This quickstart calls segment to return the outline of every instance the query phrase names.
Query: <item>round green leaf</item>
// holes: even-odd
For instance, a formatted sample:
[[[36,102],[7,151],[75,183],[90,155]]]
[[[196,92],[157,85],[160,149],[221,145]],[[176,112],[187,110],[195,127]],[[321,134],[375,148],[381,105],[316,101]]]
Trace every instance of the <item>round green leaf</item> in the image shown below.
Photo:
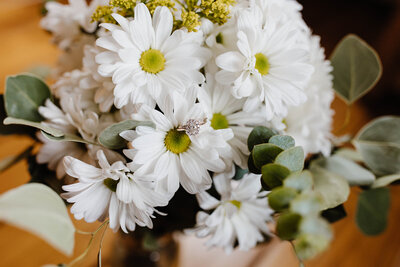
[[[374,188],[384,187],[389,185],[394,182],[400,180],[400,173],[396,174],[380,177],[373,183],[371,187]]]
[[[366,165],[378,175],[388,175],[400,172],[400,117],[390,116],[385,116],[372,121],[361,129],[353,142],[359,153],[361,154]]]
[[[268,143],[269,139],[273,136],[276,135],[276,132],[271,129],[261,126],[257,126],[259,127],[255,127],[250,134],[247,141],[249,151],[252,151],[254,146],[259,144]]]
[[[271,193],[268,196],[269,206],[276,211],[282,211],[288,208],[290,203],[298,194],[296,190],[292,188],[283,187],[279,187],[274,189],[273,189]]]
[[[313,178],[311,173],[307,170],[300,172],[294,172],[289,175],[284,181],[284,186],[287,187],[293,188],[299,191],[310,190],[312,189],[313,185]]]
[[[255,166],[259,169],[261,169],[263,165],[270,163],[273,163],[275,159],[283,150],[279,147],[273,144],[265,143],[267,144],[263,144],[255,145],[252,152],[253,160]]]
[[[304,165],[304,151],[302,147],[298,146],[299,147],[294,147],[286,150],[281,153],[276,157],[275,162],[276,163],[284,166],[288,168],[290,171],[295,172],[300,171],[303,169]]]
[[[331,57],[331,63],[334,69],[332,73],[334,78],[333,85],[336,92],[349,104],[353,103],[372,89],[381,77],[382,73],[382,65],[378,55],[373,48],[357,36],[352,34],[345,37],[336,47]]]
[[[7,78],[6,83],[5,97],[4,98],[6,111],[8,116],[35,122],[39,122],[43,120],[37,109],[44,104],[45,100],[51,97],[49,88],[42,80],[32,75],[23,74],[21,75],[11,76]]]
[[[284,150],[291,148],[295,146],[295,141],[291,136],[281,135],[276,135],[272,137],[271,137],[269,141],[269,143],[275,144],[276,145]]]
[[[381,233],[386,229],[387,223],[387,218],[389,210],[390,204],[390,193],[388,188],[375,188],[367,191],[363,191],[359,196],[356,215],[356,221],[358,226],[363,233],[367,235],[377,235]]]
[[[111,125],[101,132],[98,139],[99,139],[100,144],[101,144],[105,147],[111,149],[120,149],[126,147],[126,145],[127,141],[120,136],[119,134],[124,131],[127,130],[132,130],[136,128],[138,126],[145,126],[154,127],[154,124],[151,122],[144,122],[131,120],[127,120],[122,122],[121,122]]]
[[[299,195],[291,201],[290,206],[290,211],[298,213],[304,216],[313,215],[315,216],[319,214],[321,210],[321,201],[320,196],[316,194],[318,193],[308,192]]]
[[[74,238],[75,228],[69,216],[65,205],[62,199],[52,190],[48,187],[44,185],[36,183],[29,183],[8,191],[0,196],[0,220],[30,232],[37,235],[62,252],[67,255],[72,255],[74,244]]]
[[[295,239],[298,232],[299,227],[301,219],[302,219],[301,215],[296,213],[291,212],[287,212],[282,214],[281,214],[278,219],[276,229],[278,236],[283,240],[291,240]]]
[[[261,170],[259,169],[254,165],[253,156],[252,152],[251,152],[248,159],[248,170],[252,173],[257,174],[261,174]]]
[[[322,202],[322,209],[326,209],[333,208],[345,202],[349,195],[350,191],[350,187],[346,179],[338,175],[328,171],[320,167],[313,162],[310,167],[310,170],[313,176],[314,184],[314,191],[320,194]]]
[[[373,173],[359,165],[353,161],[338,155],[335,155],[327,158],[323,158],[313,161],[321,167],[333,173],[340,175],[348,181],[350,185],[370,185],[375,181],[375,176]]]
[[[262,172],[262,178],[264,183],[267,187],[266,190],[270,190],[274,188],[282,185],[282,181],[290,174],[290,170],[283,166],[278,164],[271,163],[269,164],[263,165],[261,170]]]

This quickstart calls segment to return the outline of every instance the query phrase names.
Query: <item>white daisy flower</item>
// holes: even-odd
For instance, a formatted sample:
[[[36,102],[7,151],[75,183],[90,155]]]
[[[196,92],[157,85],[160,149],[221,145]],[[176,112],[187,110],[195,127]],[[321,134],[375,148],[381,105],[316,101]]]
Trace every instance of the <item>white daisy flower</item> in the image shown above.
[[[261,189],[260,176],[253,174],[247,174],[239,181],[232,180],[225,174],[218,174],[213,177],[215,188],[222,197],[218,200],[206,192],[196,195],[201,208],[212,212],[209,214],[202,211],[197,214],[197,223],[194,229],[187,230],[188,233],[195,233],[197,237],[203,238],[208,237],[206,245],[212,247],[223,247],[227,253],[232,252],[236,239],[238,242],[238,246],[240,250],[248,250],[252,248],[259,242],[264,240],[263,234],[270,235],[270,231],[266,223],[272,220],[271,214],[274,212],[269,208],[266,196],[267,192],[260,192]]]
[[[155,128],[143,126],[136,127],[136,132],[130,131],[122,132],[122,136],[131,142],[132,149],[124,150],[125,155],[133,161],[127,165],[142,175],[151,174],[157,178],[156,189],[162,192],[175,193],[179,187],[179,183],[190,193],[197,193],[210,187],[212,182],[209,171],[218,172],[225,171],[226,165],[222,157],[230,155],[230,148],[226,141],[233,137],[232,131],[228,129],[214,130],[206,120],[200,104],[195,103],[196,98],[194,92],[190,95],[184,96],[175,93],[173,104],[169,98],[164,101],[165,105],[161,108],[163,113],[149,108],[143,107],[150,117],[151,121],[155,124]]]
[[[306,87],[305,92],[307,96],[307,101],[303,104],[299,106],[289,108],[287,116],[284,119],[285,133],[295,138],[297,144],[304,148],[305,153],[322,153],[326,156],[329,156],[332,144],[330,140],[332,136],[331,131],[332,121],[334,112],[331,108],[331,104],[334,98],[334,92],[332,80],[333,78],[331,74],[332,68],[330,61],[325,59],[324,50],[320,45],[320,38],[317,36],[313,36],[309,39],[311,50],[311,62],[315,70],[308,85]]]
[[[136,225],[152,228],[152,221],[155,206],[163,206],[167,204],[168,200],[163,196],[155,192],[151,187],[151,183],[144,181],[134,173],[131,173],[129,169],[120,161],[114,162],[111,166],[108,162],[103,152],[99,150],[97,155],[100,168],[95,167],[85,163],[72,157],[65,157],[64,162],[67,173],[71,176],[79,179],[79,182],[69,185],[63,186],[63,190],[68,192],[61,195],[70,203],[74,203],[71,208],[71,211],[77,220],[84,219],[88,222],[93,222],[97,220],[103,220],[109,216],[110,227],[116,232],[120,227],[124,232],[133,231],[135,230]]]
[[[243,111],[243,106],[246,102],[245,99],[236,99],[231,94],[229,88],[216,83],[212,75],[207,74],[206,76],[207,82],[202,87],[198,89],[198,98],[200,103],[203,107],[212,128],[216,130],[221,129],[232,129],[234,136],[228,143],[231,147],[232,155],[234,163],[243,169],[247,169],[247,161],[249,153],[247,145],[247,139],[254,126],[263,125],[265,124],[266,120],[260,107],[254,107],[253,110],[258,110],[258,112],[249,113]]]
[[[205,63],[207,56],[207,50],[201,47],[202,39],[202,33],[188,33],[182,30],[176,30],[171,34],[173,26],[173,18],[171,12],[165,7],[157,7],[152,18],[149,11],[145,5],[141,3],[136,6],[134,11],[135,15],[134,19],[130,21],[117,14],[112,14],[120,26],[112,24],[102,24],[102,26],[110,31],[109,35],[101,37],[95,43],[108,51],[99,54],[96,59],[100,66],[98,70],[101,75],[112,78],[116,86],[114,90],[115,99],[114,104],[118,109],[130,102],[135,103],[146,103],[148,98],[159,101],[174,91],[183,92],[193,84],[199,84],[204,81],[204,77],[199,70]]]
[[[97,27],[97,23],[91,23],[91,17],[97,7],[97,6],[106,4],[108,0],[92,0],[89,6],[85,0],[69,0],[67,5],[62,4],[55,1],[48,1],[45,6],[47,12],[45,17],[40,22],[41,26],[52,33],[54,41],[58,44],[61,49],[68,49],[70,46],[84,35],[83,30],[87,33],[91,33],[95,31]]]
[[[237,46],[239,51],[229,51],[217,57],[216,63],[222,70],[216,74],[217,81],[223,84],[232,85],[232,94],[237,98],[247,98],[247,102],[260,102],[265,101],[267,120],[272,119],[274,115],[283,116],[286,114],[286,107],[291,106],[298,105],[306,100],[304,92],[304,87],[310,78],[313,71],[313,67],[307,63],[308,57],[308,51],[297,47],[296,28],[293,24],[289,23],[279,25],[276,21],[270,20],[264,29],[262,26],[262,15],[260,9],[254,8],[247,10],[243,10],[238,19],[238,31],[237,35],[238,39]],[[254,105],[246,105],[249,107]]]

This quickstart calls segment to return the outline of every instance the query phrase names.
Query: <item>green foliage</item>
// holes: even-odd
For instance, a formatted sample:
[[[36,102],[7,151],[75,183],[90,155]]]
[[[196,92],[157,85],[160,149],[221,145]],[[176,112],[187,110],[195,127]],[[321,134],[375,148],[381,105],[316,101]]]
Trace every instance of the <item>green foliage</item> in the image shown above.
[[[268,196],[269,206],[276,211],[280,212],[288,208],[289,208],[290,203],[298,194],[298,193],[295,189],[287,187],[276,187]]]
[[[390,194],[388,188],[377,188],[368,190],[362,192],[359,196],[356,215],[356,222],[358,226],[363,233],[367,235],[377,235],[383,232],[387,225],[387,218],[389,210],[390,204]]]
[[[392,175],[391,175],[380,177],[372,184],[371,188],[376,188],[383,187],[387,186],[396,181],[400,180],[400,174],[394,174]]]
[[[385,116],[374,120],[362,128],[357,135],[353,142],[358,151],[362,156],[364,162],[376,175],[389,175],[397,173],[400,173],[400,117],[394,116]]]
[[[74,237],[75,229],[63,201],[55,192],[45,185],[34,183],[29,183],[8,191],[0,196],[0,220],[35,234],[43,239],[63,253],[67,255],[72,255],[74,244]]]
[[[284,186],[287,187],[293,188],[299,191],[311,190],[313,186],[313,177],[311,173],[307,170],[300,172],[294,172],[284,179]]]
[[[145,126],[154,127],[154,124],[150,122],[143,122],[131,120],[128,120],[121,122],[111,125],[101,132],[98,139],[100,144],[107,148],[112,149],[120,149],[126,147],[127,141],[120,136],[119,134],[124,131],[127,130],[132,130],[136,128],[138,126]]]
[[[291,240],[295,239],[298,233],[300,222],[302,218],[303,217],[299,214],[291,212],[287,212],[282,214],[281,214],[277,222],[277,226],[276,230],[279,237],[283,240]]]
[[[272,189],[274,188],[282,185],[284,179],[290,174],[290,170],[283,166],[278,164],[271,163],[269,164],[263,165],[261,169],[262,175],[262,179],[264,183],[268,188],[268,189]]]
[[[283,149],[284,150],[291,148],[295,146],[295,141],[291,136],[281,135],[275,135],[270,138],[268,142],[277,146]]]
[[[266,127],[260,126],[256,127],[255,127],[249,135],[247,142],[249,151],[252,151],[254,146],[259,144],[268,143],[269,139],[273,136],[276,135],[276,132]]]
[[[250,172],[256,173],[260,173],[260,168],[262,175],[261,184],[265,190],[272,190],[268,195],[269,206],[280,214],[277,224],[277,232],[279,237],[284,240],[293,240],[296,250],[300,259],[311,257],[325,249],[331,240],[331,231],[327,222],[321,218],[320,214],[322,210],[332,204],[332,198],[335,202],[339,202],[334,190],[340,190],[344,189],[344,191],[336,194],[345,195],[346,200],[349,193],[349,187],[347,181],[340,177],[338,179],[344,184],[338,187],[335,183],[331,183],[324,189],[324,181],[320,177],[316,177],[311,171],[303,171],[305,158],[304,152],[301,147],[296,147],[293,137],[287,136],[275,135],[274,131],[264,127],[256,127],[250,134],[248,140],[248,146],[251,152],[249,157],[248,166]],[[315,232],[311,232],[307,227],[311,224],[318,228]],[[323,194],[330,190],[331,190],[325,200]],[[315,180],[322,183],[320,186]],[[315,164],[317,168],[324,170]]]
[[[45,100],[51,97],[49,88],[42,80],[32,75],[26,74],[20,74],[22,75],[11,76],[6,79],[6,88],[4,98],[7,115],[14,118],[28,120],[26,121],[39,122],[43,120],[37,109],[44,104]]]
[[[4,125],[2,122],[6,119],[7,115],[5,108],[4,97],[4,95],[0,94],[0,135],[10,135],[14,134],[21,135],[27,135],[32,137],[36,136],[35,135],[36,130],[34,128],[21,125]]]
[[[336,174],[322,168],[315,163],[311,163],[310,170],[313,175],[314,183],[314,191],[318,193],[322,200],[322,209],[326,209],[333,208],[343,203],[347,200],[350,193],[350,188],[348,183],[346,179]]]
[[[265,143],[267,144],[263,144],[255,145],[252,151],[252,155],[254,164],[260,170],[262,166],[266,164],[274,162],[275,158],[283,151],[281,148],[273,144]]]
[[[332,73],[334,77],[333,83],[335,91],[349,104],[353,103],[371,90],[379,80],[382,74],[382,65],[378,55],[374,49],[356,35],[351,34],[347,36],[338,44],[331,57],[331,62],[334,69]]]
[[[88,141],[76,135],[67,133],[62,136],[58,137],[54,136],[43,131],[42,130],[42,134],[48,139],[53,141],[66,142],[74,142],[86,144],[98,145],[97,143]]]
[[[275,160],[275,163],[282,165],[288,168],[290,171],[295,172],[300,171],[303,169],[304,165],[304,152],[302,148],[303,147],[293,147],[284,151],[278,155],[277,156]]]
[[[371,185],[375,180],[375,175],[371,172],[353,161],[345,158],[338,155],[333,156],[319,159],[314,161],[314,163],[323,168],[331,172],[341,176],[347,180],[350,185]]]
[[[9,117],[8,117],[3,121],[4,125],[12,125],[10,124],[23,125],[33,127],[41,130],[55,137],[62,137],[65,135],[64,134],[61,130],[53,128],[50,127],[37,122],[27,121],[29,120],[20,119]]]

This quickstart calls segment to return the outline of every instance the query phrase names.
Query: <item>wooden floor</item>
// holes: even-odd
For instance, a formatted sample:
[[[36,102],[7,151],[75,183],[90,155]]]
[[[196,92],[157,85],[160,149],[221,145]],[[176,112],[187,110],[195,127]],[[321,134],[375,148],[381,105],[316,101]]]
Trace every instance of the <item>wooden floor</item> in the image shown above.
[[[305,265],[312,267],[352,267],[356,266],[371,267],[400,267],[400,232],[398,228],[400,224],[400,187],[391,187],[392,203],[388,228],[385,233],[377,237],[367,237],[362,235],[354,224],[355,204],[360,190],[354,189],[346,206],[348,217],[334,225],[335,238],[330,250]],[[57,50],[49,42],[49,35],[40,29],[38,24],[40,17],[38,5],[31,5],[35,1],[21,0],[0,0],[0,84],[4,84],[6,76],[28,70],[37,65],[53,65],[57,58]],[[192,238],[182,238],[182,249],[180,255],[181,266],[239,266],[290,267],[297,266],[296,259],[288,243],[274,240],[272,244],[259,247],[251,252],[245,253],[241,252],[226,256],[220,251],[213,251],[208,254],[205,249],[201,247],[201,242]],[[0,267],[18,267],[39,266],[49,263],[69,262],[73,258],[67,258],[38,238],[30,234],[13,227],[0,223]],[[20,163],[0,175],[0,193],[27,182],[29,178],[26,163]],[[30,143],[29,139],[13,137],[0,137],[0,159],[9,154],[19,152]],[[108,231],[105,238],[103,254],[103,266],[111,266],[110,260],[116,252],[115,246],[118,236]],[[356,105],[352,109],[352,123],[347,131],[354,133],[368,120],[362,107]],[[339,100],[335,100],[334,107],[336,111],[335,120],[335,128],[339,128],[344,119],[344,104]],[[77,235],[74,257],[78,255],[86,248],[88,237]],[[95,248],[81,266],[95,266],[97,252]],[[78,229],[89,231],[96,229],[98,224],[87,224],[81,221],[75,222]]]

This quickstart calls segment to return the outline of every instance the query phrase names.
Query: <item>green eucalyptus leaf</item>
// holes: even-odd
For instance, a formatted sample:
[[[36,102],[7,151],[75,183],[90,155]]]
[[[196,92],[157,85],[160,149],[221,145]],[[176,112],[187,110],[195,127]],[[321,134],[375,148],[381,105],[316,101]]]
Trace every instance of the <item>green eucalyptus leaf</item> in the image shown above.
[[[331,63],[333,67],[333,86],[336,92],[349,104],[353,103],[371,90],[379,80],[382,74],[382,65],[378,55],[375,50],[364,41],[357,36],[350,34],[343,39],[336,47],[331,57]]]
[[[276,145],[284,150],[291,148],[295,146],[295,141],[291,136],[281,135],[274,135],[276,136],[272,136],[269,140],[269,143],[275,144]]]
[[[313,178],[311,172],[307,170],[303,170],[305,171],[291,173],[284,181],[284,186],[287,187],[293,188],[299,191],[310,190],[312,189],[313,185]]]
[[[48,139],[53,141],[66,142],[74,142],[87,144],[98,145],[97,143],[88,141],[76,135],[67,133],[60,137],[56,137],[47,133],[43,131],[42,130],[42,134]]]
[[[71,255],[73,251],[74,243],[74,238],[75,228],[69,216],[65,205],[63,201],[55,192],[45,185],[34,183],[29,183],[8,191],[0,196],[0,220],[35,234],[46,241],[64,254]]]
[[[373,183],[371,187],[374,188],[384,187],[389,185],[394,182],[400,180],[400,173],[399,173],[397,174],[396,174],[380,177]]]
[[[276,211],[280,212],[288,208],[290,204],[290,203],[298,194],[296,190],[292,188],[284,187],[278,187],[274,189],[273,189],[269,195],[268,193],[268,198],[269,206]]]
[[[266,143],[264,144],[255,145],[252,151],[253,161],[255,166],[259,169],[261,169],[263,165],[270,163],[273,163],[275,159],[283,150],[279,147],[273,144]]]
[[[298,233],[299,228],[302,217],[301,215],[296,213],[290,212],[285,212],[280,215],[277,222],[276,230],[279,237],[283,240],[291,240],[295,239]]]
[[[26,157],[30,156],[33,146],[30,146],[19,154],[17,155],[9,156],[5,158],[0,161],[0,173],[4,171],[10,167],[14,165],[23,159],[28,158]]]
[[[247,142],[249,151],[252,151],[254,146],[259,144],[268,143],[269,139],[273,136],[276,135],[276,132],[271,129],[261,126],[257,126],[259,127],[255,127],[249,135]]]
[[[3,121],[4,125],[8,125],[12,124],[23,125],[34,127],[43,131],[55,137],[60,137],[64,136],[64,134],[61,130],[53,128],[50,127],[38,122],[34,122],[22,119],[8,117]]]
[[[348,148],[341,148],[337,150],[334,155],[335,155],[357,162],[363,162],[363,159],[361,154],[356,150]]]
[[[321,197],[322,203],[322,209],[327,209],[335,207],[345,202],[349,195],[350,191],[350,187],[346,179],[334,173],[328,171],[320,167],[312,161],[310,168],[311,173],[313,174],[314,186],[314,191],[318,193]]]
[[[248,168],[249,172],[256,174],[261,174],[261,170],[255,166],[253,159],[253,153],[251,152],[248,159]]]
[[[146,122],[130,120],[126,120],[126,121],[121,122],[111,125],[101,132],[98,139],[100,143],[101,144],[105,147],[111,149],[120,149],[126,147],[126,145],[127,141],[120,136],[119,134],[124,131],[127,130],[132,130],[136,128],[138,126],[145,126],[154,127],[154,124],[151,122]]]
[[[51,97],[50,91],[46,83],[34,75],[26,74],[20,74],[22,75],[11,76],[6,79],[5,102],[5,108],[9,117],[12,117],[26,120],[34,122],[39,122],[43,120],[42,116],[38,113],[38,108],[44,104],[45,100]]]
[[[282,181],[290,174],[290,170],[289,170],[285,167],[281,165],[272,163],[270,163],[265,165],[261,168],[263,183],[267,186],[266,190],[270,190],[274,188],[282,185]]]
[[[353,161],[338,155],[335,155],[327,158],[321,158],[314,161],[316,165],[317,163],[321,167],[333,173],[340,175],[348,181],[350,185],[371,185],[375,180],[375,176],[373,173],[359,165]]]
[[[300,171],[303,169],[304,165],[304,151],[302,147],[298,146],[299,147],[293,147],[284,151],[277,156],[275,160],[275,163],[282,165],[288,168],[290,171],[295,172]]]
[[[36,131],[37,130],[31,127],[20,125],[5,125],[2,123],[0,123],[0,135],[10,135],[14,134],[21,135],[27,135],[33,137],[35,136]],[[4,95],[0,93],[0,122],[3,122],[7,115],[4,104]]]
[[[375,188],[367,191],[363,191],[359,196],[356,215],[356,222],[358,226],[363,233],[367,235],[377,235],[381,233],[386,229],[387,223],[387,218],[389,210],[390,204],[390,193],[388,188]]]
[[[311,216],[307,216],[302,219],[299,230],[300,233],[296,240],[295,245],[295,250],[298,257],[303,260],[312,258],[326,249],[332,239],[332,231],[330,225],[323,219],[319,217]]]
[[[290,210],[293,212],[300,214],[304,216],[316,216],[320,213],[321,209],[321,200],[318,194],[316,193],[311,192],[307,192],[299,195],[292,200],[290,204]]]
[[[385,116],[374,120],[362,128],[357,135],[353,142],[355,146],[362,156],[365,163],[371,170],[378,175],[388,175],[400,172],[400,117],[390,116]]]

